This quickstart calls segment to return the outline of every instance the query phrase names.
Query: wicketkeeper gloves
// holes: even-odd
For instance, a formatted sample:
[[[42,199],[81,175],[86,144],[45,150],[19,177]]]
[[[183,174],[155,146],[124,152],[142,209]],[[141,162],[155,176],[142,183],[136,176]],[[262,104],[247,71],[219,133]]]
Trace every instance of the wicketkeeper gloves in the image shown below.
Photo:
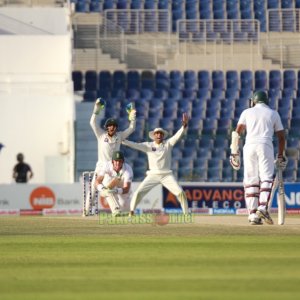
[[[105,100],[101,98],[100,98],[96,99],[96,100],[93,112],[94,114],[98,115],[103,108],[104,110],[105,104],[106,106]]]
[[[128,114],[128,117],[129,121],[135,121],[136,119],[136,111],[134,107],[134,104],[133,103],[129,103],[126,107],[126,110]]]

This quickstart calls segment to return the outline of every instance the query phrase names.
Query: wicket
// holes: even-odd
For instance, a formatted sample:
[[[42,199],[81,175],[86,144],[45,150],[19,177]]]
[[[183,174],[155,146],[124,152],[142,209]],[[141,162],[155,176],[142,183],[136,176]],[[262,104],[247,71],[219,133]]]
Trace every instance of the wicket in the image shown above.
[[[99,213],[98,203],[99,201],[98,197],[99,195],[98,191],[95,188],[95,194],[93,200],[92,186],[93,176],[97,176],[94,171],[85,171],[82,173],[83,187],[83,214],[84,216],[95,215],[93,214],[98,215]],[[89,206],[89,210],[87,213],[86,208],[87,194],[88,196]],[[93,211],[93,207],[94,209],[94,214]]]

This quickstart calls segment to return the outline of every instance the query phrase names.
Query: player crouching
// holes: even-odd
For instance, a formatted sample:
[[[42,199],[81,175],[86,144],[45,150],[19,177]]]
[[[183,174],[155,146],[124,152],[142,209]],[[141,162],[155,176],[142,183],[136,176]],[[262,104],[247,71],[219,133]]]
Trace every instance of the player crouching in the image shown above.
[[[100,192],[100,196],[105,197],[108,204],[114,217],[119,216],[124,212],[129,212],[130,199],[131,191],[131,184],[133,176],[132,168],[128,164],[124,162],[124,156],[123,152],[119,151],[115,151],[112,156],[112,160],[107,162],[99,171],[95,184],[96,188]]]

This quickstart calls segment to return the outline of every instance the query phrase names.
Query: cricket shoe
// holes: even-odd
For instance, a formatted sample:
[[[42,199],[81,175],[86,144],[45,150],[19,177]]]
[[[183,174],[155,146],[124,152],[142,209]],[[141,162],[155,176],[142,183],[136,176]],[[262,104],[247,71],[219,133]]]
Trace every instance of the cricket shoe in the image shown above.
[[[260,217],[258,217],[255,213],[251,213],[248,218],[250,224],[253,225],[263,225],[263,223]]]
[[[268,211],[266,210],[265,210],[260,209],[256,211],[256,215],[260,218],[264,219],[265,222],[270,225],[273,225],[274,223]]]

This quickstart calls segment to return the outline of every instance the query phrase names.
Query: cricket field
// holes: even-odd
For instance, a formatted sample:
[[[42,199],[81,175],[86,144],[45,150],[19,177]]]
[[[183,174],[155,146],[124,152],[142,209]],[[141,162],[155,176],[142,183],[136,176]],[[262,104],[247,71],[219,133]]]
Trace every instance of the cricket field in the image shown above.
[[[150,224],[101,225],[96,217],[83,218],[79,217],[0,217],[0,300],[35,299],[41,300],[48,299],[126,299],[135,300],[184,299],[241,300],[245,299],[254,300],[266,299],[279,300],[300,299],[300,217],[288,215],[284,226],[274,225],[250,226],[246,216],[196,216],[193,223],[181,224],[170,224],[162,226]]]

